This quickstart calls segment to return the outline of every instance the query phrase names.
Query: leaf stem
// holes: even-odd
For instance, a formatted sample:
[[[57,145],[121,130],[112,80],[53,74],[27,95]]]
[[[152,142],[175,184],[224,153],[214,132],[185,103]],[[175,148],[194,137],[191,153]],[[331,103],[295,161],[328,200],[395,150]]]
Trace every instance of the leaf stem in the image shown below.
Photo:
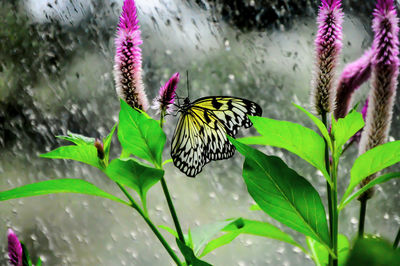
[[[360,200],[359,198],[360,204],[360,213],[359,220],[358,233],[358,237],[362,238],[364,234],[365,219],[366,213],[367,201],[368,201],[367,197],[363,196],[361,196]]]
[[[139,213],[149,226],[150,228],[170,255],[177,265],[182,266],[181,262],[175,253],[153,223],[151,221],[148,217],[142,210],[131,196],[127,191],[121,184],[117,183],[117,184],[122,191],[124,193],[131,203],[131,207],[135,209]]]
[[[394,242],[393,244],[393,248],[396,249],[397,249],[398,245],[400,241],[400,226]]]

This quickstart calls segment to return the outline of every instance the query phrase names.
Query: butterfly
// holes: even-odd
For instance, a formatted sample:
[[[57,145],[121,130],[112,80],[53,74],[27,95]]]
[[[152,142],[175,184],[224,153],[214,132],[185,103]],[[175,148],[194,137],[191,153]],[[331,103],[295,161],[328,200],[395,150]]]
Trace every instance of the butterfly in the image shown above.
[[[220,160],[232,157],[235,151],[235,147],[231,144],[226,135],[234,137],[237,134],[239,127],[249,128],[253,125],[247,115],[261,116],[262,110],[259,105],[251,101],[241,98],[226,96],[212,96],[198,99],[191,103],[189,98],[185,98],[183,105],[179,106],[178,112],[181,112],[173,137],[171,145],[171,155],[174,165],[189,177],[194,177],[202,171],[203,166],[213,160]]]

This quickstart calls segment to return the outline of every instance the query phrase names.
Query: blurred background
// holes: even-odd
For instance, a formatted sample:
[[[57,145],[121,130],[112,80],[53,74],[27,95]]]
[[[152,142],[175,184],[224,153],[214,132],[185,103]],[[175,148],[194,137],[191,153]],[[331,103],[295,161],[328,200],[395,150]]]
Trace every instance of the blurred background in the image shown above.
[[[116,186],[97,170],[76,162],[38,158],[38,155],[67,143],[55,139],[55,135],[66,134],[67,130],[88,136],[100,138],[106,136],[118,118],[119,106],[112,75],[115,32],[123,1],[101,0],[0,0],[0,191],[47,179],[71,177],[84,179],[111,193],[123,197]],[[263,116],[297,122],[313,128],[310,121],[290,104],[294,102],[310,109],[310,88],[314,59],[315,23],[319,2],[314,0],[136,0],[143,40],[143,78],[150,101],[157,93],[159,88],[174,72],[181,72],[181,82],[177,93],[182,97],[186,96],[185,71],[190,73],[191,99],[209,95],[232,95],[257,101],[263,109]],[[106,199],[81,195],[68,194],[44,196],[0,202],[0,265],[7,265],[6,231],[10,226],[26,244],[35,262],[39,255],[46,265],[172,265],[169,256],[141,218],[130,209]],[[242,157],[237,153],[233,159],[209,163],[195,179],[187,178],[170,164],[166,166],[166,177],[184,230],[228,218],[241,217],[272,222],[304,245],[304,239],[296,232],[280,225],[262,212],[249,211],[249,207],[253,204],[241,177]],[[252,236],[240,236],[229,245],[223,247],[203,258],[216,265],[312,265],[312,260],[291,246],[274,240]],[[342,5],[345,12],[343,50],[339,68],[359,57],[372,41],[371,20],[374,1],[345,0]],[[365,232],[382,235],[392,241],[400,223],[400,184],[392,181],[379,187],[375,197],[369,201]],[[324,178],[311,166],[285,151],[273,148],[263,148],[264,153],[279,155],[289,165],[312,182],[325,202],[326,194]],[[148,192],[148,204],[150,215],[157,224],[173,225],[159,183]],[[358,221],[359,202],[353,201],[340,215],[340,231],[352,239],[355,235]],[[347,151],[342,160],[339,183],[339,195],[343,193],[349,181],[349,169],[358,152],[355,145]],[[397,93],[390,140],[400,139],[400,94]],[[168,141],[163,158],[169,158],[170,141],[177,119],[169,116],[165,125]],[[369,87],[368,83],[356,92],[354,103],[365,100]],[[115,137],[112,148],[112,157],[116,157],[121,150]],[[242,130],[242,134],[255,134],[254,130]],[[166,239],[175,242],[166,232]]]

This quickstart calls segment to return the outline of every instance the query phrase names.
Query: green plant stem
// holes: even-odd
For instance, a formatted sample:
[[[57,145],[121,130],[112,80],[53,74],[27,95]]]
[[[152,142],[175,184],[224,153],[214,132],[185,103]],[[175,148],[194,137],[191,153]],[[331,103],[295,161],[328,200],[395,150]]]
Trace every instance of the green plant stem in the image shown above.
[[[367,202],[368,201],[367,197],[363,196],[361,196],[360,200],[359,198],[360,204],[360,213],[359,220],[358,233],[358,237],[362,238],[364,234],[364,229],[366,212]]]
[[[153,223],[151,221],[148,217],[137,204],[131,196],[121,184],[117,183],[117,184],[129,200],[131,203],[131,207],[135,209],[139,213],[149,226],[153,232],[170,255],[177,265],[181,266],[182,264],[181,262],[175,253]]]
[[[333,188],[331,188],[332,197],[332,226],[333,224],[332,231],[332,244],[334,253],[336,257],[332,262],[334,266],[338,266],[338,216],[337,195],[337,172],[336,163],[334,159],[333,158],[331,176],[333,183]]]
[[[331,240],[331,246],[329,247],[333,248],[333,244],[332,239],[334,238],[333,233],[333,210],[332,206],[333,202],[332,197],[332,189],[329,183],[330,182],[326,182],[327,193],[328,205],[329,225],[330,236]],[[325,163],[328,174],[330,174],[330,170],[329,149],[327,141],[327,140],[324,139],[325,145]],[[326,112],[322,112],[321,115],[322,121],[326,128],[327,128],[327,116]],[[329,256],[329,265],[333,265],[333,258],[330,253]]]
[[[400,241],[400,227],[397,233],[396,237],[393,244],[393,248],[396,249],[397,249],[398,245]]]
[[[175,227],[178,235],[179,240],[183,243],[186,243],[185,240],[179,221],[179,220],[174,207],[169,191],[164,177],[161,178],[161,183],[164,194],[166,198],[169,209],[174,222]],[[166,112],[164,108],[161,112],[160,119],[160,127],[163,128],[164,120],[164,119]],[[189,263],[185,257],[186,264],[189,265]],[[162,166],[157,166],[157,168],[162,169]]]
[[[167,200],[168,206],[170,210],[175,226],[178,236],[179,240],[183,243],[186,243],[184,237],[179,221],[173,204],[172,201],[172,200],[165,180],[163,176],[161,179],[161,183],[165,196]]]

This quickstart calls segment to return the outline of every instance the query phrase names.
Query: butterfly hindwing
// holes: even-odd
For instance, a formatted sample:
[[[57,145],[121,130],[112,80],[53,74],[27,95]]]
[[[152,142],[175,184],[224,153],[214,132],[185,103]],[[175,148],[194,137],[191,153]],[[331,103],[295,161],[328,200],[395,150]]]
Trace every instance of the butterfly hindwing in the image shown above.
[[[227,138],[227,134],[234,137],[237,133],[239,127],[250,127],[252,124],[247,115],[261,115],[261,108],[253,102],[244,99],[232,97],[217,96],[215,97],[205,97],[183,106],[180,110],[182,114],[176,127],[172,142],[171,154],[174,164],[183,172],[187,175],[193,177],[197,175],[202,170],[203,166],[212,160],[217,160],[226,159],[232,157],[235,151],[234,147]]]

